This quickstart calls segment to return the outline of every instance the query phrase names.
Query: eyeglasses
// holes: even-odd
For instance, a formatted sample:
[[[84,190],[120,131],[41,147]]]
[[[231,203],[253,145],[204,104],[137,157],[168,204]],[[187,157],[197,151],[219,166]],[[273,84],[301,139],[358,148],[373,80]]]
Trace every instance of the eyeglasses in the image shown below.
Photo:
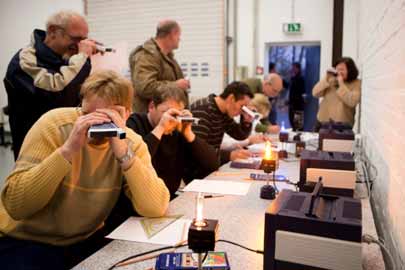
[[[66,34],[73,42],[78,43],[83,40],[87,39],[87,37],[78,36],[74,36],[67,33],[67,32],[64,28],[60,27],[57,28],[61,30],[62,30],[65,36]]]

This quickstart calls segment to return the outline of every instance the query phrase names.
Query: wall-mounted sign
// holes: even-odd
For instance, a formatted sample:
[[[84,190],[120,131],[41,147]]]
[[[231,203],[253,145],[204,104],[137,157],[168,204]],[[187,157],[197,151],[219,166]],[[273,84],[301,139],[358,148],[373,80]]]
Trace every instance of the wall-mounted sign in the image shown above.
[[[283,23],[282,28],[283,28],[283,32],[287,34],[298,34],[302,33],[302,27],[301,23]]]
[[[183,62],[180,64],[184,77],[207,77],[211,76],[209,74],[210,69],[209,64],[208,62],[200,62],[202,63],[194,62],[189,62],[191,63],[185,62]]]

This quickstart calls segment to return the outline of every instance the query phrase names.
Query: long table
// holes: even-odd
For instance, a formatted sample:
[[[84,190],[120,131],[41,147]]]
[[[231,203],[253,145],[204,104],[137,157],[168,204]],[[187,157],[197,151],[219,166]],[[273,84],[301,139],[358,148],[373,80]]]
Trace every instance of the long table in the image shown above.
[[[251,172],[262,172],[248,169],[233,169],[226,164],[206,178],[208,179],[242,181],[251,181],[251,186],[246,196],[228,196],[206,199],[204,201],[204,217],[219,220],[219,238],[236,242],[251,248],[263,250],[264,226],[264,220],[265,212],[271,201],[260,199],[259,194],[264,182],[247,180]],[[120,260],[132,255],[157,248],[162,246],[128,241],[115,240],[73,268],[77,270],[81,269],[92,270],[108,269],[112,265]],[[216,251],[226,251],[232,270],[263,270],[263,256],[220,241],[216,246]],[[183,214],[185,218],[194,218],[195,193],[183,193],[169,204],[168,214]],[[362,259],[363,269],[374,270],[386,269],[379,246],[363,244]],[[374,221],[369,201],[366,197],[362,202],[363,224],[363,232],[377,237]],[[288,177],[292,182],[297,182],[299,175],[299,161],[290,162],[281,161],[277,174],[282,174]],[[116,269],[146,269],[154,265],[155,259],[119,268]],[[356,194],[363,196],[367,194],[363,185],[359,184],[356,188]],[[280,190],[284,188],[293,189],[294,187],[285,183],[278,182],[277,186]],[[188,251],[188,248],[182,248],[177,251]]]

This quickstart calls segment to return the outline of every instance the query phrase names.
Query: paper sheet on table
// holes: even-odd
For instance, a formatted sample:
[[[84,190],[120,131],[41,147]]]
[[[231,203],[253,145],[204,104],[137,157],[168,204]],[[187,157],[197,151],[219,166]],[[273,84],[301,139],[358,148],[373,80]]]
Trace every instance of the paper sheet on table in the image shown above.
[[[211,180],[200,180],[196,179],[187,185],[183,190],[187,192],[198,192],[209,193],[229,195],[236,195],[243,196],[247,194],[249,190],[251,183],[235,182],[231,181]]]
[[[259,153],[257,154],[264,153],[266,145],[266,143],[257,143],[259,144],[254,144],[247,146],[248,150],[254,153]],[[272,150],[278,150],[280,142],[274,142],[271,144]]]
[[[249,164],[251,164],[257,162],[259,162],[263,159],[260,157],[248,157],[250,158],[242,159],[235,159],[234,162]]]
[[[187,240],[188,232],[189,225],[191,224],[191,220],[181,218],[177,220],[149,239],[140,222],[144,218],[134,217],[130,217],[122,224],[111,233],[105,237],[108,237],[106,238],[139,242],[147,243],[173,246],[184,240]]]
[[[113,52],[107,52],[102,55],[99,53],[92,56],[91,57],[92,68],[91,73],[95,71],[102,70],[113,70],[121,74],[125,74],[129,68],[128,57],[128,46],[127,42],[121,42],[107,47],[113,48],[117,51]]]

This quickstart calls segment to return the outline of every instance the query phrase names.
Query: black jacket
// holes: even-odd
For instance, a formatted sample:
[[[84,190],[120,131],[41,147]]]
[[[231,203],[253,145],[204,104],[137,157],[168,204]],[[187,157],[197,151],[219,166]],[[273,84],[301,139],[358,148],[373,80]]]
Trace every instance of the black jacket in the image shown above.
[[[289,91],[289,105],[292,110],[303,110],[304,108],[304,100],[302,95],[305,94],[305,83],[303,78],[300,74],[291,78],[290,86]]]
[[[182,179],[187,183],[196,178],[203,178],[213,171],[217,170],[219,166],[219,162],[217,158],[215,149],[196,136],[192,143],[188,143],[182,135],[176,131],[171,135],[163,135],[160,141],[151,133],[153,129],[145,113],[133,113],[127,121],[127,126],[132,129],[141,136],[148,147],[152,160],[152,164],[158,175],[164,181],[170,192],[171,199],[175,199],[175,193],[178,189]],[[112,231],[129,217],[138,215],[132,206],[131,202],[125,194],[121,192],[119,199],[107,220],[105,222],[107,232]],[[191,169],[195,167],[199,170]]]
[[[26,134],[34,123],[38,120],[40,116],[52,109],[60,107],[71,107],[79,105],[80,101],[79,96],[80,86],[90,73],[91,67],[90,59],[85,55],[81,53],[73,56],[68,60],[64,59],[49,48],[44,42],[46,35],[44,31],[36,29],[33,33],[31,43],[29,46],[18,51],[10,61],[4,81],[8,97],[9,115],[10,126],[12,135],[15,158],[17,157],[24,138]]]
[[[171,199],[173,199],[182,179],[187,183],[196,178],[204,178],[210,173],[218,169],[219,165],[215,149],[197,136],[192,143],[187,142],[181,133],[175,131],[170,135],[163,135],[160,140],[151,133],[153,129],[147,117],[147,114],[143,114],[133,113],[127,121],[127,126],[132,129],[141,136],[147,145],[152,159],[152,163],[159,177],[163,179],[171,194]],[[188,170],[191,165],[196,165],[200,169],[198,173]]]

